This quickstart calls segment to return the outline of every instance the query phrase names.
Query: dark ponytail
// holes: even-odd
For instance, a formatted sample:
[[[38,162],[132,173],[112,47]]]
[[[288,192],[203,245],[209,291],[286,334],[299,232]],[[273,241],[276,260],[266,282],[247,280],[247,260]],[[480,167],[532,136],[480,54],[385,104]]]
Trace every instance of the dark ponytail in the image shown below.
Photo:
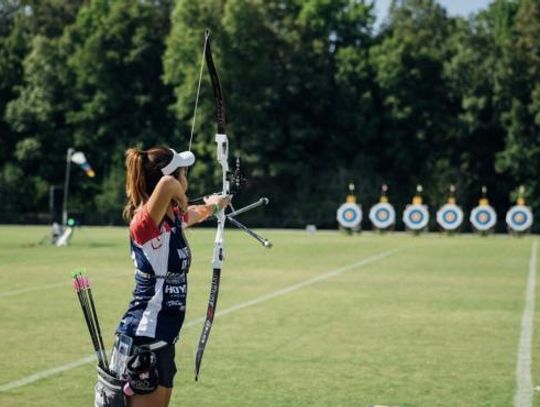
[[[168,147],[159,146],[145,151],[134,148],[127,149],[125,163],[127,172],[125,185],[127,201],[123,211],[123,216],[125,220],[129,222],[133,217],[135,210],[147,201],[162,176],[161,168],[165,167],[171,161],[173,153]]]

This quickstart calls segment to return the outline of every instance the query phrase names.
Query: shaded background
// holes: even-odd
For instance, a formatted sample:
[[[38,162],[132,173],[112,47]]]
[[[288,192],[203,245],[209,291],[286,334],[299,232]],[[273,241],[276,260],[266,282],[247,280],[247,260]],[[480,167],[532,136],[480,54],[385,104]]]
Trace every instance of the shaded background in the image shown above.
[[[187,150],[196,91],[204,31],[207,26],[213,30],[213,49],[224,88],[232,155],[242,156],[247,182],[235,198],[239,206],[265,194],[273,201],[268,208],[245,216],[254,225],[272,227],[302,227],[308,223],[335,228],[335,210],[344,200],[349,182],[356,182],[358,199],[365,211],[377,200],[381,183],[390,185],[389,197],[399,213],[410,200],[418,182],[424,185],[426,203],[434,210],[446,201],[449,183],[458,185],[458,202],[467,211],[476,205],[482,185],[487,185],[491,202],[499,214],[499,229],[504,230],[503,215],[515,199],[518,186],[524,184],[537,219],[540,215],[540,46],[540,0],[497,0],[465,17],[433,0],[393,0],[385,17],[379,16],[372,1],[341,0],[269,1],[244,0],[158,1],[81,0],[66,2],[56,0],[24,1],[0,0],[0,223],[48,222],[48,192],[51,185],[62,185],[67,147],[83,150],[98,175],[91,180],[75,167],[72,171],[70,209],[80,213],[88,224],[122,224],[124,153],[129,146],[149,147],[160,143]],[[214,157],[214,103],[208,73],[204,73],[193,149],[199,160],[190,175],[192,197],[218,190],[220,172]]]

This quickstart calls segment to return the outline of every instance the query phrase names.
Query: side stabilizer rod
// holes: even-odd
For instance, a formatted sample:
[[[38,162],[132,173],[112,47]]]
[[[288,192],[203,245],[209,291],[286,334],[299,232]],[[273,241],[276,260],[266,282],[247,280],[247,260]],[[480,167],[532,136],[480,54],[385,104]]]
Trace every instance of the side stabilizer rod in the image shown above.
[[[232,224],[245,232],[254,238],[266,248],[270,248],[272,247],[272,243],[270,241],[254,232],[231,216],[227,216],[227,220],[231,222]]]

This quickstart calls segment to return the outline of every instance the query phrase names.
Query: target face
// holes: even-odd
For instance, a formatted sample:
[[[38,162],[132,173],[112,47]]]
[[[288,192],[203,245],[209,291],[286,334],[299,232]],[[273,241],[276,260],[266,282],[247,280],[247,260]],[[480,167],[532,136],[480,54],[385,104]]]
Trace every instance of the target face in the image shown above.
[[[485,205],[474,207],[474,209],[471,212],[470,217],[470,221],[474,228],[479,231],[483,232],[489,230],[495,226],[497,221],[497,216],[495,210],[491,206]]]
[[[422,205],[414,204],[412,205],[408,205],[403,213],[403,221],[408,229],[412,230],[417,231],[424,229],[428,225],[429,219],[429,213],[426,205]]]
[[[376,229],[387,229],[395,223],[395,211],[392,205],[388,203],[379,203],[371,207],[369,214],[369,218],[372,223]]]
[[[462,224],[464,215],[460,207],[454,204],[447,204],[442,206],[437,213],[437,223],[445,230],[449,231],[453,231],[457,229]]]
[[[343,227],[348,228],[352,228],[356,227],[361,223],[362,219],[362,211],[360,207],[356,204],[352,203],[346,203],[341,205],[337,212],[337,220],[339,224]]]
[[[506,215],[506,222],[509,228],[516,232],[524,232],[530,228],[533,223],[533,216],[532,212],[529,207],[522,205],[517,205],[510,208]]]

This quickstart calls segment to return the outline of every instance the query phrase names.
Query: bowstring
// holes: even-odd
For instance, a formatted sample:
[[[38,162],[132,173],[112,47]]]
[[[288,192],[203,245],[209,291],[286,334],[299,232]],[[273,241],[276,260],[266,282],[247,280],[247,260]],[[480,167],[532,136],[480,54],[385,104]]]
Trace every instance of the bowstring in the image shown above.
[[[193,117],[188,148],[188,151],[191,151],[194,132],[195,127],[198,108],[198,104],[200,93],[202,81],[202,77],[205,63],[205,59],[209,35],[205,35],[205,39],[203,47],[203,52],[202,52],[200,68],[198,84]],[[228,205],[234,212],[234,208],[232,205],[232,201]],[[188,173],[189,167],[186,170],[186,178]]]
[[[188,151],[191,151],[194,132],[196,121],[198,107],[198,103],[200,94],[204,64],[207,45],[208,37],[206,34],[205,38],[202,55],[201,60],[199,77],[194,112],[191,129],[189,142]],[[187,170],[186,173],[187,175]]]

